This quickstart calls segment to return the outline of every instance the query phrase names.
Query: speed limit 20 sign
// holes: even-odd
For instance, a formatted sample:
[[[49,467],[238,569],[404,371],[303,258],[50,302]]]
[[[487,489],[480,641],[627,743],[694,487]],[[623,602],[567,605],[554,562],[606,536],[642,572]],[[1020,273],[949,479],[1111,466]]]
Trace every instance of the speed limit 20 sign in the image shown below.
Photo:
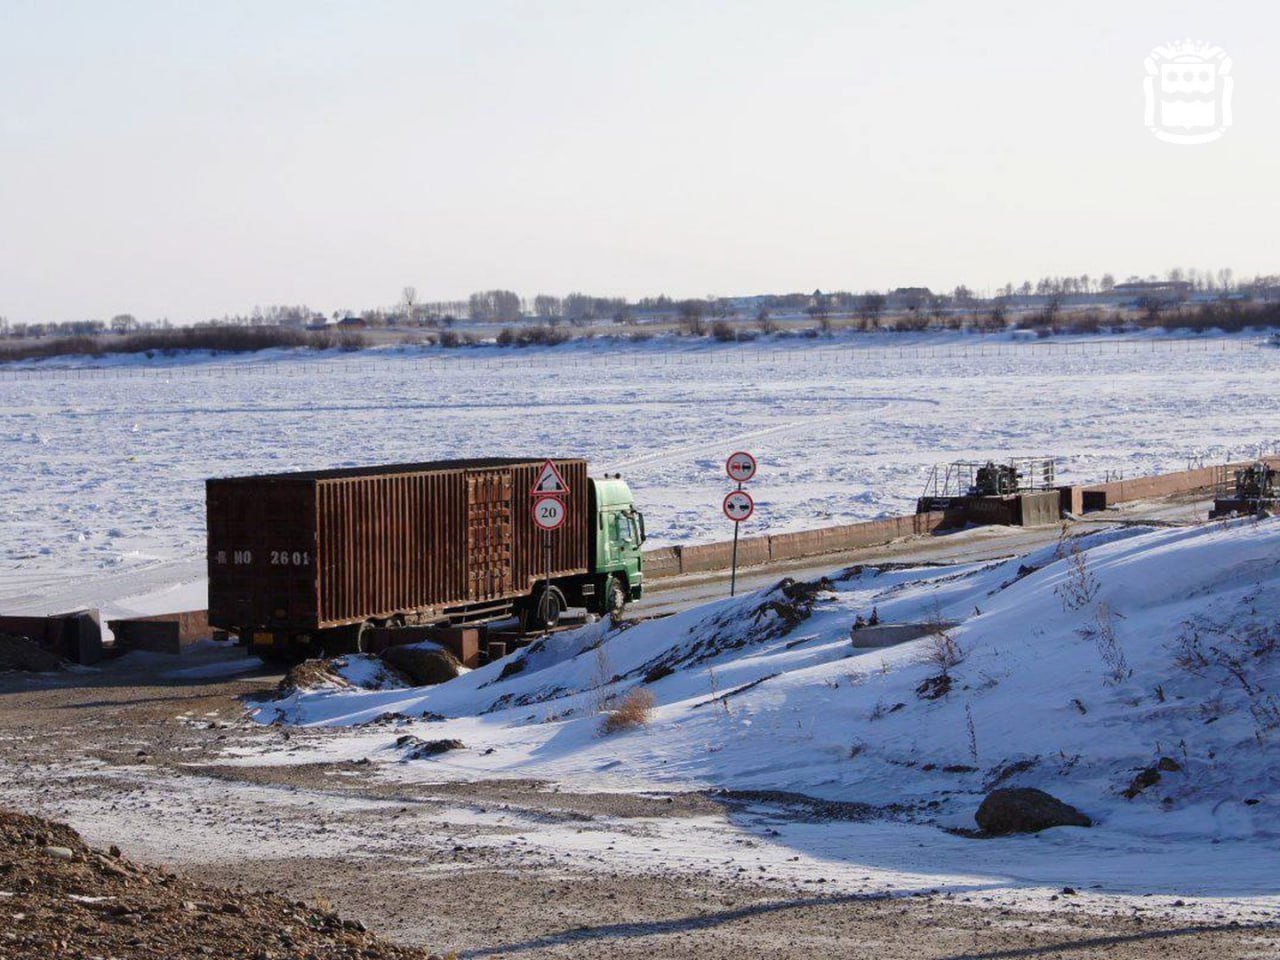
[[[534,500],[532,506],[533,523],[540,529],[547,531],[553,531],[563,525],[567,516],[567,509],[565,503],[556,497],[544,496]]]
[[[735,481],[741,483],[748,481],[753,478],[757,470],[757,462],[751,454],[744,451],[738,451],[730,455],[726,462],[726,474]]]

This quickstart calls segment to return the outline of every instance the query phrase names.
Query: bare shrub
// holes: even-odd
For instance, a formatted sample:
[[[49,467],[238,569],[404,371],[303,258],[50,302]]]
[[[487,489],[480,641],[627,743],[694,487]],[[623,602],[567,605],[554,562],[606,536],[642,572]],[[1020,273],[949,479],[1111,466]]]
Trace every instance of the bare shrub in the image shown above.
[[[504,327],[497,335],[495,341],[498,346],[509,346],[526,347],[531,345],[546,346],[557,346],[571,339],[569,333],[554,326],[545,324],[521,328]]]
[[[1132,676],[1132,671],[1116,637],[1113,618],[1109,605],[1104,602],[1099,604],[1096,615],[1097,627],[1094,636],[1099,653],[1107,670],[1108,677],[1114,683],[1120,683]]]
[[[1223,714],[1225,709],[1223,694],[1219,692],[1206,698],[1199,704],[1198,709],[1201,720],[1206,724],[1219,720]]]
[[[521,331],[517,341],[521,346],[528,345],[554,346],[566,342],[569,338],[569,333],[548,325],[539,325]]]
[[[704,301],[694,300],[687,300],[681,302],[678,306],[679,323],[682,330],[687,336],[700,337],[704,335],[706,330],[703,318],[706,305]]]
[[[1280,626],[1263,626],[1247,630],[1238,640],[1243,649],[1250,655],[1256,658],[1268,657],[1280,650]]]
[[[1067,557],[1067,576],[1055,589],[1055,594],[1059,597],[1065,611],[1078,610],[1092,601],[1100,588],[1098,580],[1089,567],[1086,554],[1080,548],[1079,544],[1073,542],[1070,546]]]
[[[605,715],[600,725],[600,733],[606,736],[622,731],[642,727],[648,724],[654,704],[654,698],[649,691],[637,688],[632,690],[623,697],[610,712]]]
[[[920,656],[920,662],[935,667],[944,678],[949,675],[950,670],[964,662],[967,653],[953,637],[941,615],[940,610],[935,606],[928,620],[930,631],[926,638],[926,644]]]
[[[365,348],[368,344],[367,338],[361,333],[348,330],[324,330],[312,332],[310,346],[316,349],[338,349],[348,352],[352,352]]]
[[[1260,745],[1264,743],[1268,734],[1280,727],[1280,702],[1273,696],[1269,695],[1263,699],[1255,700],[1250,706],[1250,712],[1254,720],[1255,732],[1255,737]]]
[[[594,665],[591,682],[592,693],[592,712],[598,714],[604,712],[608,707],[612,697],[608,690],[612,677],[611,664],[602,639],[594,649]]]
[[[1065,520],[1061,525],[1054,552],[1054,559],[1059,560],[1064,559],[1069,553],[1071,541],[1069,530],[1069,525]]]
[[[1198,675],[1203,673],[1209,666],[1210,662],[1204,650],[1201,636],[1195,625],[1188,622],[1184,624],[1184,629],[1170,645],[1174,663],[1179,669]]]
[[[928,314],[918,313],[909,313],[897,319],[894,329],[899,332],[920,332],[928,329],[930,322]]]
[[[722,342],[734,342],[737,338],[733,327],[725,321],[721,320],[717,320],[711,327],[711,333],[715,340]]]
[[[967,702],[965,706],[966,724],[968,739],[969,751],[972,762],[976,766],[979,761],[979,757],[976,730],[974,720],[970,706]]]
[[[1228,633],[1206,626],[1217,635],[1207,640],[1196,622],[1185,622],[1182,631],[1168,646],[1175,666],[1181,670],[1216,683],[1218,691],[1200,707],[1207,723],[1222,714],[1224,696],[1229,688],[1238,687],[1246,699],[1255,722],[1255,734],[1261,745],[1269,732],[1280,724],[1280,707],[1257,672],[1259,661],[1269,661],[1280,649],[1280,628],[1273,624],[1247,626]]]
[[[711,701],[720,703],[726,716],[732,717],[732,709],[730,705],[728,695],[720,696],[718,679],[713,666],[708,665],[708,673]]]
[[[921,656],[921,662],[928,664],[937,668],[941,675],[947,675],[951,669],[963,663],[966,653],[948,632],[941,630],[929,635],[925,649]]]
[[[78,335],[53,339],[39,343],[0,347],[0,362],[45,358],[54,356],[75,355],[101,356],[104,352],[104,347],[97,337]]]

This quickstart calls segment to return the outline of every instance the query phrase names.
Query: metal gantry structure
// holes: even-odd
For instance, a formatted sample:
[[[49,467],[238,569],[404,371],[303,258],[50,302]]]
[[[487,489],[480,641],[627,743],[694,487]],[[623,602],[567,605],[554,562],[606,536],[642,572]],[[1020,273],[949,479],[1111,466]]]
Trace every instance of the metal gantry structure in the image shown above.
[[[922,496],[934,499],[989,496],[1008,496],[1030,492],[1054,489],[1056,485],[1055,459],[1051,457],[1022,457],[998,461],[963,460],[934,466],[929,473]]]

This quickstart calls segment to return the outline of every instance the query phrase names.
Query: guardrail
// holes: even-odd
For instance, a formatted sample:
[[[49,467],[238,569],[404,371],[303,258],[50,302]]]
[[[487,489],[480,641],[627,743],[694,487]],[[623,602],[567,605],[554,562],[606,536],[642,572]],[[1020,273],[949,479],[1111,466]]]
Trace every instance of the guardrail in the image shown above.
[[[803,531],[740,539],[738,543],[738,563],[740,567],[760,566],[778,562],[840,553],[859,548],[881,545],[900,538],[931,533],[947,524],[948,514],[937,512],[901,516]],[[732,540],[698,545],[664,547],[644,552],[644,566],[646,579],[658,579],[694,573],[716,572],[729,569],[731,562]]]
[[[759,566],[782,561],[842,553],[861,548],[882,545],[904,537],[928,534],[954,523],[955,517],[940,510],[791,533],[767,535],[739,540],[739,567]],[[1219,472],[1249,466],[1250,460],[1107,483],[1059,488],[1062,505],[1070,511],[1082,509],[1086,511],[1101,510],[1120,503],[1212,490]],[[658,548],[645,552],[645,571],[647,579],[660,579],[688,574],[729,570],[732,541],[721,541],[707,544]],[[1271,465],[1280,468],[1280,456],[1262,458]]]

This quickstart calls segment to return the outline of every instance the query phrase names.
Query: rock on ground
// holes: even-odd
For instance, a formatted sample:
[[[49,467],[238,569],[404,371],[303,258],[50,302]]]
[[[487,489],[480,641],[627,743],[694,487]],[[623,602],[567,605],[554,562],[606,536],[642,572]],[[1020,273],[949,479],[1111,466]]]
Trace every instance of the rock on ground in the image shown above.
[[[381,655],[382,659],[407,676],[413,684],[418,686],[438,684],[458,677],[461,664],[451,653],[438,647],[422,645],[389,646]]]
[[[1058,826],[1072,826],[1089,827],[1093,824],[1090,818],[1075,808],[1040,790],[1032,788],[1005,788],[992,791],[983,801],[975,815],[978,826],[986,835],[999,836],[1013,833],[1036,832]]]
[[[443,739],[427,741],[412,735],[404,735],[397,738],[396,746],[406,751],[402,757],[402,761],[408,761],[427,758],[455,750],[465,749],[465,745],[462,741],[455,739]]]

